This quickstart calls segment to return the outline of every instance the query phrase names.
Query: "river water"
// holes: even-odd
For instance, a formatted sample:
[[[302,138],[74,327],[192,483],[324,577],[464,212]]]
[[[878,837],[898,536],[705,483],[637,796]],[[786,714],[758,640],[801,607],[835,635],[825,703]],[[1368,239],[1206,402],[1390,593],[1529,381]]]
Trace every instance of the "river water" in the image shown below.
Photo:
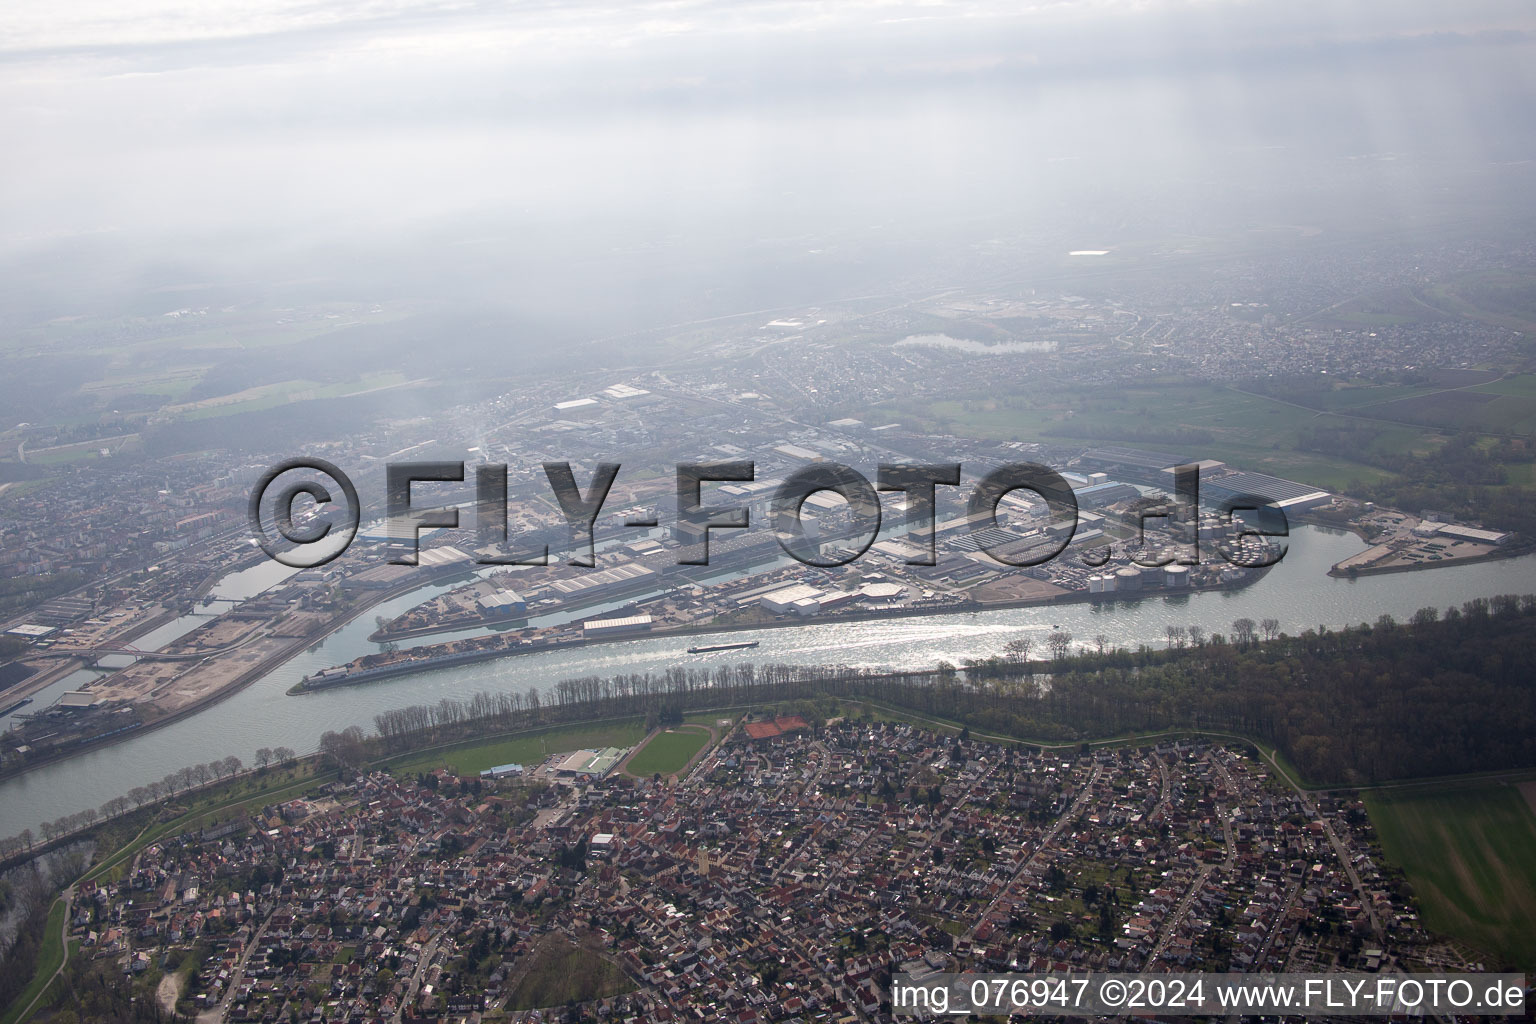
[[[1035,636],[1037,656],[1044,653],[1044,638],[1058,625],[1085,646],[1101,633],[1114,646],[1162,645],[1166,626],[1198,624],[1208,632],[1229,632],[1234,619],[1276,617],[1287,632],[1373,621],[1384,613],[1404,620],[1421,607],[1458,605],[1469,599],[1505,593],[1536,593],[1536,556],[1349,580],[1327,577],[1327,568],[1363,547],[1354,535],[1314,527],[1293,530],[1288,555],[1265,578],[1244,590],[1148,597],[1136,602],[1050,606],[709,635],[709,644],[759,639],[756,649],[689,655],[685,637],[641,639],[547,654],[517,656],[291,697],[284,692],[304,676],[379,649],[367,639],[379,614],[390,618],[461,581],[428,586],[379,606],[223,702],[169,726],[38,769],[0,784],[0,836],[93,806],[186,765],[234,754],[250,764],[258,747],[289,746],[302,753],[315,750],[321,733],[357,724],[371,731],[373,716],[380,711],[488,690],[545,688],[566,677],[650,671],[657,674],[677,664],[808,663],[915,668],[1001,654],[1007,641],[1022,634]],[[266,564],[225,579],[213,594],[239,599],[284,579],[281,567]],[[174,623],[137,642],[142,648],[177,636]],[[183,632],[204,620],[195,615],[178,620]],[[442,634],[406,643],[438,643]],[[52,699],[41,696],[30,711]]]

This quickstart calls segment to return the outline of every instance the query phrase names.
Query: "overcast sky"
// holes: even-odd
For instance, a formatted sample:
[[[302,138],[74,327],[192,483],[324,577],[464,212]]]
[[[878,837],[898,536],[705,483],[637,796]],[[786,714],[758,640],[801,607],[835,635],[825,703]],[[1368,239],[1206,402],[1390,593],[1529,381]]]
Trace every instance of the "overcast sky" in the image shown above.
[[[1219,165],[1243,178],[1283,164],[1274,188],[1295,184],[1296,170],[1326,159],[1403,153],[1470,166],[1530,158],[1536,75],[1536,6],[1524,0],[1185,0],[1084,0],[1080,2],[667,2],[637,3],[317,2],[265,4],[12,0],[0,9],[0,256],[102,242],[126,259],[203,258],[239,261],[233,250],[275,261],[328,246],[442,236],[473,244],[480,224],[493,239],[518,226],[629,224],[592,244],[630,245],[662,230],[716,233],[723,248],[810,225],[975,217],[997,207],[1045,209],[1091,180],[1113,200],[1142,201],[1149,182],[1191,180]]]

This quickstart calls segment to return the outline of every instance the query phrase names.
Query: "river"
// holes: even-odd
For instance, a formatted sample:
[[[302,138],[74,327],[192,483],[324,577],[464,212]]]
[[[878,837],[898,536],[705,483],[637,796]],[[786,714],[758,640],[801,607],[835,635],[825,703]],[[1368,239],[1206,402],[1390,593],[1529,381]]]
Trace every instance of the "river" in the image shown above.
[[[1080,646],[1102,633],[1114,646],[1162,645],[1166,626],[1198,624],[1208,632],[1229,632],[1234,619],[1276,617],[1287,632],[1355,624],[1389,614],[1402,620],[1423,606],[1445,607],[1502,593],[1536,593],[1536,556],[1348,580],[1326,576],[1329,567],[1363,546],[1353,534],[1302,526],[1292,532],[1288,556],[1263,579],[1243,590],[1154,597],[1105,605],[1087,603],[709,635],[709,644],[758,639],[759,648],[694,655],[684,653],[691,641],[679,637],[632,640],[539,655],[524,655],[292,697],[284,692],[305,675],[378,649],[368,638],[377,615],[391,617],[463,581],[428,586],[377,607],[231,697],[171,725],[0,782],[0,836],[90,807],[184,766],[234,754],[250,764],[258,747],[289,746],[300,752],[314,751],[321,733],[357,724],[370,731],[378,711],[450,697],[467,697],[480,690],[544,688],[566,677],[664,670],[679,664],[813,663],[914,668],[1000,654],[1008,640],[1025,632],[1037,638],[1036,652],[1043,654],[1043,639],[1056,625],[1072,633]],[[222,582],[214,594],[239,599],[277,583],[284,574],[265,564]],[[164,644],[175,633],[169,625],[154,637]],[[433,643],[444,638],[440,634],[407,643]]]

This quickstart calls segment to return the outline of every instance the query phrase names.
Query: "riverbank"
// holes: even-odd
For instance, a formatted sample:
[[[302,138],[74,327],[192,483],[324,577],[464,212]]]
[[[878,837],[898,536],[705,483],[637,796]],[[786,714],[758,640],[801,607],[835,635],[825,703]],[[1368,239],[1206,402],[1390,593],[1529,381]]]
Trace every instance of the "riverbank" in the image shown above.
[[[1435,561],[1400,562],[1388,564],[1373,564],[1369,562],[1350,565],[1357,558],[1370,554],[1375,548],[1337,563],[1329,569],[1328,575],[1335,578],[1349,579],[1367,576],[1402,573],[1453,567],[1520,557],[1531,553],[1532,549],[1527,544],[1518,546],[1496,547],[1483,553],[1450,557]],[[1383,549],[1381,558],[1396,553],[1380,544]]]
[[[36,672],[9,689],[3,696],[6,701],[31,698],[54,683],[93,663],[87,657],[71,656],[55,651],[24,659],[23,663],[48,662],[49,666]],[[187,612],[161,602],[148,617],[133,621],[124,629],[111,637],[112,641],[128,645],[176,620]],[[243,557],[206,575],[183,604],[194,606],[226,577],[258,565],[266,557],[258,551],[254,556]],[[0,778],[5,777],[5,772],[0,770]]]
[[[379,605],[434,582],[442,582],[443,577],[418,581],[370,594],[374,599],[351,609],[262,656],[226,682],[170,710],[157,713],[154,700],[140,706],[141,720],[133,725],[105,734],[94,736],[47,754],[31,758],[21,764],[9,763],[0,768],[0,781],[26,775],[32,771],[160,729],[202,712],[233,696],[293,658],[323,642],[331,635]],[[177,614],[172,609],[156,623],[134,631],[135,636],[141,635],[175,618]],[[240,646],[253,641],[249,637]]]
[[[633,564],[649,572],[608,586],[586,597],[559,594],[553,606],[528,607],[521,615],[489,619],[477,611],[474,601],[465,601],[466,594],[488,585],[486,593],[499,589],[503,582],[493,576],[439,596],[380,626],[367,638],[374,643],[394,643],[428,636],[486,628],[500,631],[527,628],[531,620],[564,616],[653,592],[660,593],[696,581],[699,574],[713,575],[738,569],[750,569],[772,562],[780,551],[776,542],[758,540],[714,550],[708,567],[678,565],[674,551],[664,551],[636,560]],[[547,582],[558,577],[559,566],[543,578],[518,576],[519,591],[534,605],[541,596],[551,596]],[[421,624],[400,626],[401,622],[417,622]]]
[[[739,633],[930,616],[949,616],[999,610],[1085,603],[1109,604],[1137,602],[1147,598],[1184,596],[1215,591],[1239,591],[1265,577],[1270,567],[1250,571],[1237,581],[1154,591],[1095,593],[1063,590],[1051,595],[1009,600],[985,601],[967,600],[948,605],[906,605],[856,610],[836,614],[756,622],[734,622],[693,624],[616,636],[576,637],[560,640],[516,642],[516,638],[501,638],[508,643],[460,650],[447,650],[444,645],[418,647],[401,653],[399,661],[347,670],[344,665],[320,678],[310,676],[286,690],[294,696],[520,655],[559,652],[593,646],[659,639],[680,639],[724,633]]]
[[[86,659],[79,657],[68,657],[55,653],[48,653],[21,660],[24,665],[36,662],[48,662],[50,667],[42,668],[5,691],[4,698],[6,702],[34,697],[37,693],[86,666]],[[162,605],[159,612],[141,622],[137,622],[114,639],[128,644],[177,618],[178,612]],[[4,772],[0,770],[0,778],[4,778]]]
[[[260,746],[315,750],[322,733],[359,725],[369,729],[378,713],[446,698],[467,700],[480,691],[549,692],[560,679],[640,673],[663,674],[670,668],[696,664],[832,665],[915,670],[946,662],[1003,657],[1009,640],[1028,637],[1040,653],[1054,624],[1093,644],[1099,634],[1112,647],[1165,646],[1168,626],[1200,625],[1206,634],[1229,632],[1235,619],[1278,617],[1285,631],[1357,625],[1388,614],[1403,622],[1427,604],[1443,608],[1499,594],[1536,593],[1536,555],[1446,568],[1441,573],[1346,580],[1327,577],[1329,567],[1364,547],[1351,532],[1302,525],[1293,529],[1287,556],[1256,584],[1243,590],[1183,594],[1166,601],[1062,604],[884,621],[811,623],[793,631],[778,629],[743,635],[762,639],[758,650],[693,657],[681,652],[689,644],[666,637],[498,660],[291,698],[285,692],[303,677],[378,650],[368,639],[378,607],[223,702],[161,729],[124,734],[117,743],[0,783],[0,818],[14,831],[90,807],[189,764],[236,754],[249,763]],[[392,616],[422,597],[412,593],[381,609]]]

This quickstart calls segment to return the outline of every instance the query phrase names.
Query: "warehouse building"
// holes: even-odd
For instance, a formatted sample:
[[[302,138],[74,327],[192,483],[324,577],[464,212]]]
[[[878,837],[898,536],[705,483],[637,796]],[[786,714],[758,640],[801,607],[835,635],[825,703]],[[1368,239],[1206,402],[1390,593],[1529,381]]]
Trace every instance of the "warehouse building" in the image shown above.
[[[1200,486],[1202,504],[1208,504],[1245,495],[1251,495],[1266,499],[1285,512],[1301,512],[1331,502],[1334,498],[1330,492],[1319,490],[1310,485],[1252,472],[1231,472],[1208,479],[1202,476]]]
[[[616,618],[589,620],[583,623],[583,637],[590,638],[636,633],[649,632],[652,627],[652,617],[648,614]]]
[[[608,747],[597,750],[586,749],[576,751],[564,759],[555,769],[557,774],[568,777],[598,779],[605,777],[626,754],[628,750],[612,747]]]
[[[514,591],[502,590],[478,598],[476,603],[481,617],[487,619],[500,619],[520,617],[526,613],[526,600]]]

